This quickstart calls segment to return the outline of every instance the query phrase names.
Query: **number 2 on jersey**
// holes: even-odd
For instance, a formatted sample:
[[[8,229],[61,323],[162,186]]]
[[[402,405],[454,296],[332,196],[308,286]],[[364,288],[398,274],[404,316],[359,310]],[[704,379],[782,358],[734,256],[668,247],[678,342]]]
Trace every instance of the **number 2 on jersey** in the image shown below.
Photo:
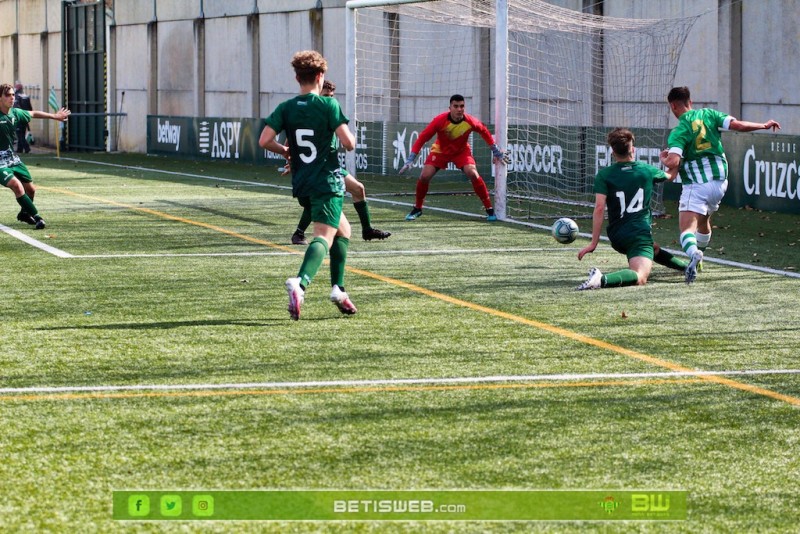
[[[706,138],[707,131],[705,125],[701,119],[698,119],[692,122],[692,129],[695,134],[695,145],[696,151],[700,152],[707,149],[711,148],[711,144]]]

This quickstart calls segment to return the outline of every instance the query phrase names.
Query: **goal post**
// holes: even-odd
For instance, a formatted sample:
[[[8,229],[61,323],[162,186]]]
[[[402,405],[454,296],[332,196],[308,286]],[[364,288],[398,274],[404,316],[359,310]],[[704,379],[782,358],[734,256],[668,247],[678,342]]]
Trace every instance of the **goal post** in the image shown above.
[[[507,113],[508,105],[508,41],[509,37],[508,18],[508,0],[496,0],[496,17],[495,74],[494,78],[495,94],[495,106],[494,110],[495,126],[494,134],[498,146],[505,150],[508,146],[508,117]],[[499,220],[507,220],[507,166],[501,163],[495,163],[495,181],[494,202],[495,212]]]
[[[493,164],[489,147],[476,135],[470,140],[480,174],[494,191],[496,212],[502,220],[523,221],[591,217],[594,198],[592,181],[599,168],[613,163],[604,137],[612,127],[628,127],[637,135],[637,158],[658,166],[658,155],[668,132],[669,111],[665,98],[673,83],[684,41],[697,17],[666,19],[626,19],[598,16],[555,6],[542,0],[352,0],[347,3],[347,81],[346,112],[353,122],[358,146],[348,162],[350,172],[396,175],[422,129],[433,117],[447,110],[451,94],[463,94],[468,112],[489,126],[501,148],[510,149],[510,165]],[[452,167],[437,174],[457,181],[461,173]],[[428,145],[416,159],[416,170],[420,169],[430,149]],[[480,204],[463,202],[476,212],[482,211]],[[659,194],[653,209],[663,210]]]

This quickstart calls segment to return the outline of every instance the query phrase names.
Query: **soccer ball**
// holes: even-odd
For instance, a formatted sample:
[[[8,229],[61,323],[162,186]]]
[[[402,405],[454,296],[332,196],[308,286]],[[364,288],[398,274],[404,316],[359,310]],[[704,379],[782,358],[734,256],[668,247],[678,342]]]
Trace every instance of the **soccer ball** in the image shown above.
[[[567,217],[556,220],[552,227],[551,232],[555,240],[563,244],[568,244],[573,242],[577,237],[579,230],[577,223],[573,220]]]

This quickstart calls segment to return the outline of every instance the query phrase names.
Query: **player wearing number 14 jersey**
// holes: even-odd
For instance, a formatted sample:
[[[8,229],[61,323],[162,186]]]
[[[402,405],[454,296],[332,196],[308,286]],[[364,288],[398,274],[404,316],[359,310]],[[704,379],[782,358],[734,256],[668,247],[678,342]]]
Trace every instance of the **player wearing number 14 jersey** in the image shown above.
[[[591,243],[577,254],[580,261],[585,255],[594,251],[599,242],[606,206],[608,207],[608,224],[607,233],[613,249],[627,256],[630,267],[604,275],[596,268],[589,269],[589,279],[576,289],[582,290],[646,284],[654,261],[677,270],[685,270],[686,263],[664,250],[654,243],[651,230],[652,219],[650,205],[654,184],[669,179],[668,175],[660,169],[635,160],[634,135],[629,129],[617,128],[608,134],[607,141],[613,152],[614,164],[599,171],[595,178],[594,189],[596,200],[593,215],[592,238]]]

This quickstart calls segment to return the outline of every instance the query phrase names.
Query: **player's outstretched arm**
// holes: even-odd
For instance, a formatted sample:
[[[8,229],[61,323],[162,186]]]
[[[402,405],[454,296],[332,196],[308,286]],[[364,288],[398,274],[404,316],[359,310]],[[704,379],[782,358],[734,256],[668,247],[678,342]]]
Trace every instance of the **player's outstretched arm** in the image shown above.
[[[42,111],[37,110],[31,111],[31,118],[39,118],[55,120],[61,122],[66,122],[71,114],[70,110],[66,108],[61,108],[60,110],[54,113],[50,113]]]
[[[774,131],[781,129],[780,124],[776,121],[771,119],[764,123],[758,123],[746,121],[742,121],[737,119],[732,121],[729,126],[729,129],[741,132],[747,132],[759,130],[767,130],[771,129]]]

